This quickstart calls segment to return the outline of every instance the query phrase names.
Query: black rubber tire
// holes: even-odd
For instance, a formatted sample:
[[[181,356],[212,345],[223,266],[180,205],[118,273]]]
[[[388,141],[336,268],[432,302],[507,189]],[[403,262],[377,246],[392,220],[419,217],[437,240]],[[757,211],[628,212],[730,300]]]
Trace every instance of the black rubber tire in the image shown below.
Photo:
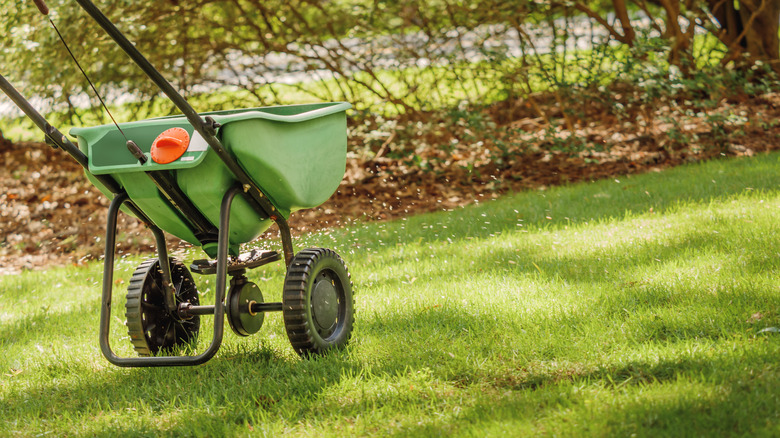
[[[354,301],[350,276],[344,262],[334,250],[319,248],[302,250],[294,257],[286,275],[283,294],[283,318],[288,337],[295,351],[301,356],[318,355],[333,349],[339,349],[346,346],[351,336],[354,323]]]
[[[126,314],[128,332],[135,350],[139,356],[150,356],[162,352],[172,351],[181,346],[190,344],[196,339],[200,326],[200,316],[195,316],[186,320],[179,319],[177,315],[169,313],[165,308],[162,284],[162,273],[158,259],[151,259],[140,264],[133,274],[127,293]],[[198,292],[189,270],[180,262],[170,258],[170,265],[172,282],[176,291],[176,303],[188,302],[195,306],[199,304]]]

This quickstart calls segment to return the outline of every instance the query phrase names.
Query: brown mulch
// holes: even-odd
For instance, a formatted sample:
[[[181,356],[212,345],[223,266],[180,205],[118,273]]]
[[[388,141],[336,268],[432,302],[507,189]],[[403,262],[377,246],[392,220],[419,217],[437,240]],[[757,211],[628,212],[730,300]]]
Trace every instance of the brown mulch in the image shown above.
[[[424,120],[374,120],[350,128],[350,150],[345,177],[336,194],[320,207],[295,213],[290,221],[295,234],[342,226],[356,220],[368,221],[387,220],[424,212],[450,209],[510,192],[662,169],[670,166],[722,156],[747,156],[779,148],[780,93],[760,96],[723,101],[705,117],[680,114],[663,107],[640,127],[605,113],[579,122],[574,130],[553,129],[533,114],[516,114],[508,119],[499,107],[485,109],[485,124],[477,126],[452,116],[430,115]],[[102,256],[107,199],[87,181],[77,163],[65,154],[42,143],[11,143],[0,136],[0,275],[56,265],[79,264]],[[124,253],[152,252],[153,237],[138,220],[120,214],[119,252]],[[711,116],[717,113],[737,115],[715,126]],[[562,147],[575,141],[583,147],[571,150]],[[171,246],[186,245],[172,238]]]

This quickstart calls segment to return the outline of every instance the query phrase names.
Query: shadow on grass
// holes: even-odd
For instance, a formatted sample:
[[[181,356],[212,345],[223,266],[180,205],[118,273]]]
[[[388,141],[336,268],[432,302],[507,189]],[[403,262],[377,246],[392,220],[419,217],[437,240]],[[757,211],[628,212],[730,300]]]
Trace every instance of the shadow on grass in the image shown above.
[[[316,394],[335,384],[347,370],[355,370],[355,366],[349,363],[344,354],[336,354],[315,360],[304,360],[279,357],[277,353],[269,349],[260,348],[250,351],[233,351],[224,348],[218,356],[202,366],[195,367],[118,370],[96,373],[92,367],[81,364],[64,363],[41,366],[37,371],[47,376],[58,376],[57,384],[44,376],[42,381],[4,399],[0,411],[6,419],[13,418],[23,422],[27,419],[50,418],[78,418],[85,413],[116,412],[138,412],[140,416],[158,413],[162,415],[185,411],[194,413],[192,422],[186,418],[171,418],[167,426],[139,424],[131,420],[110,432],[102,429],[105,425],[95,425],[96,429],[89,429],[83,434],[91,436],[96,433],[142,435],[170,434],[174,436],[191,435],[200,428],[197,423],[213,417],[215,423],[242,424],[251,420],[253,411],[275,411],[277,415],[289,416],[293,422],[311,408],[305,400],[314,400]],[[300,400],[298,404],[292,404],[288,400]],[[276,409],[279,404],[285,405],[282,409]],[[213,435],[213,428],[207,435]]]
[[[715,239],[709,230],[695,229],[670,238],[645,243],[639,248],[630,241],[591,253],[575,256],[551,254],[534,247],[519,254],[510,249],[497,249],[488,257],[474,258],[464,257],[459,264],[441,265],[414,284],[419,289],[454,287],[456,295],[452,300],[445,297],[416,302],[406,308],[388,313],[375,312],[359,322],[366,334],[380,342],[403,345],[404,355],[384,357],[390,370],[402,368],[407,361],[447,363],[450,343],[468,339],[472,354],[489,356],[494,347],[496,354],[515,355],[515,348],[532,347],[518,356],[530,359],[564,357],[571,351],[582,351],[582,342],[600,349],[604,340],[596,339],[592,333],[617,337],[616,341],[636,344],[674,342],[681,340],[716,340],[758,331],[768,324],[780,323],[773,309],[780,308],[780,297],[775,287],[755,282],[751,275],[771,276],[780,273],[780,260],[773,255],[780,242],[773,236],[759,236],[749,244],[749,250]],[[499,276],[502,280],[532,278],[519,290],[496,290],[473,299],[497,299],[497,306],[481,305],[482,311],[461,302],[469,294],[457,294],[457,282],[478,280],[483,275],[489,280]],[[558,308],[535,308],[524,304],[549,293],[545,287],[580,291],[556,299]],[[378,281],[377,288],[402,291],[408,288],[401,275]],[[706,272],[694,272],[697,266],[690,258],[705,257],[704,267],[717,266]],[[758,310],[765,313],[760,324],[748,320]],[[517,260],[515,265],[507,265],[506,260]],[[644,277],[660,271],[654,278]],[[501,270],[496,265],[513,267]],[[593,263],[597,255],[602,261]]]
[[[756,420],[775,418],[777,411],[776,395],[780,387],[780,373],[776,367],[776,352],[753,352],[748,358],[738,355],[721,355],[713,357],[690,357],[669,361],[636,361],[595,369],[525,368],[500,370],[484,373],[475,381],[461,383],[479,388],[481,395],[466,401],[454,418],[444,422],[421,418],[423,424],[408,423],[400,427],[397,436],[427,436],[457,433],[486,435],[504,430],[534,430],[559,433],[582,433],[584,425],[623,436],[632,434],[647,435],[669,434],[679,436],[681,431],[746,434],[766,433],[777,428],[773,422]],[[82,374],[77,383],[62,385],[44,385],[6,399],[0,413],[23,422],[46,418],[79,418],[85,412],[100,413],[117,412],[126,423],[104,424],[98,421],[73,435],[136,436],[244,435],[263,418],[286,419],[289,426],[304,421],[352,415],[371,406],[381,406],[384,401],[361,399],[336,407],[325,415],[320,411],[319,396],[338,386],[343,375],[361,371],[344,355],[333,355],[314,361],[281,359],[271,350],[260,349],[233,356],[219,357],[201,367],[135,370],[94,375],[94,371],[65,364],[51,366],[51,375]],[[413,400],[405,399],[403,403],[423,409],[440,401],[421,397]],[[408,365],[399,363],[382,366],[382,372],[402,374]],[[166,417],[166,421],[150,424],[156,414]],[[596,407],[584,403],[595,392]],[[134,421],[133,411],[147,420]],[[693,390],[681,382],[693,382]],[[558,416],[567,418],[562,421],[553,421]]]
[[[621,366],[567,373],[562,371],[506,373],[494,376],[494,383],[474,405],[464,408],[453,421],[433,424],[412,425],[405,428],[395,436],[439,436],[451,434],[489,436],[504,433],[524,435],[530,431],[547,435],[581,436],[593,434],[599,436],[692,436],[704,434],[715,436],[775,436],[778,430],[776,419],[778,410],[777,393],[780,389],[780,373],[776,366],[776,351],[751,354],[749,358],[724,354],[715,357],[687,358],[671,361],[650,362],[634,361]]]
[[[502,248],[491,250],[491,254],[484,256],[471,256],[467,253],[455,263],[442,264],[416,281],[437,285],[451,281],[467,281],[482,275],[511,279],[536,278],[542,281],[563,281],[573,288],[601,284],[631,291],[647,285],[653,286],[649,279],[636,276],[668,269],[672,272],[679,272],[681,277],[670,279],[669,286],[688,277],[697,277],[686,266],[696,267],[691,260],[699,257],[712,259],[703,264],[716,264],[716,271],[699,273],[703,283],[712,283],[722,279],[741,278],[747,275],[760,275],[769,276],[780,273],[780,257],[776,256],[776,248],[780,247],[780,235],[757,235],[749,241],[728,241],[715,237],[711,230],[698,228],[670,234],[668,238],[654,239],[638,243],[629,240],[616,244],[612,242],[608,248],[593,248],[575,256],[558,254],[538,247],[530,246],[517,250]],[[385,289],[402,291],[407,288],[408,279],[400,274],[378,281],[374,285]],[[663,301],[666,297],[657,291],[653,301]]]
[[[21,346],[33,344],[38,342],[44,343],[47,336],[55,335],[70,336],[70,333],[59,331],[66,327],[72,326],[73,321],[84,321],[84,315],[96,316],[99,312],[99,307],[90,305],[83,305],[65,312],[58,311],[50,312],[43,309],[25,316],[17,317],[6,323],[0,323],[0,350],[13,346]]]
[[[512,337],[520,349],[535,332],[524,333],[518,322],[501,315],[477,315],[453,304],[405,314],[375,315],[359,322],[361,332],[396,343],[377,353],[373,372],[395,376],[428,364],[436,377],[462,387],[486,385],[495,391],[461,412],[456,423],[405,427],[401,435],[437,435],[468,427],[474,432],[517,422],[538,422],[540,418],[558,414],[567,403],[577,405],[578,401],[557,400],[559,391],[584,383],[602,385],[664,385],[684,376],[703,376],[722,388],[723,395],[704,398],[669,396],[650,403],[639,403],[629,397],[613,406],[602,408],[596,422],[619,434],[645,433],[645,428],[673,433],[678,426],[704,425],[702,430],[744,433],[765,431],[768,426],[737,418],[730,410],[755,410],[757,402],[745,400],[755,396],[770,397],[780,386],[780,379],[774,372],[758,386],[755,380],[744,384],[745,367],[761,367],[775,360],[767,354],[752,358],[748,365],[737,357],[696,358],[663,362],[632,362],[622,367],[594,370],[568,369],[538,370],[511,367],[524,359],[501,362],[509,368],[481,370],[472,363],[452,360],[447,347],[452,343],[473,342],[475,355],[513,355],[508,347]],[[7,419],[80,418],[83,412],[144,410],[171,416],[170,411],[195,412],[196,425],[183,416],[169,419],[166,425],[142,423],[111,426],[110,430],[90,429],[83,435],[101,434],[114,435],[192,435],[201,426],[211,434],[255,423],[264,415],[285,418],[290,425],[317,416],[318,396],[340,385],[343,376],[361,373],[362,366],[343,352],[308,362],[265,348],[242,351],[221,350],[220,355],[202,367],[120,371],[96,373],[89,367],[73,364],[49,365],[43,375],[60,377],[64,385],[45,380],[5,399],[1,411]],[[712,314],[717,323],[709,327],[677,320],[656,319],[638,322],[630,313],[680,305],[678,298],[662,285],[647,287],[625,285],[609,301],[586,301],[576,313],[552,316],[541,323],[549,333],[559,330],[557,336],[539,343],[523,355],[537,361],[563,356],[566,349],[576,349],[581,339],[572,335],[597,322],[627,321],[636,342],[720,339],[743,332],[748,323],[731,320],[725,308],[734,297],[722,297],[694,288],[685,293],[699,298],[699,312]],[[636,252],[628,242],[603,252],[605,268],[654,266],[656,257],[672,264],[693,254],[718,252],[722,247],[705,231],[687,233],[670,241],[646,245]],[[581,266],[594,263],[590,257],[555,257],[540,251],[523,255],[513,276],[541,275],[531,262],[575,288],[604,280],[584,274]],[[2,328],[6,337],[22,336],[30,329],[55,329],[45,315],[38,314]],[[512,251],[498,251],[490,258],[483,259],[464,275],[492,268],[495,263],[517,255]],[[499,392],[549,391],[554,403],[539,405],[535,397],[501,396]],[[453,278],[450,269],[443,267],[426,280],[434,282]],[[754,416],[774,415],[775,404],[760,402]],[[743,267],[725,265],[720,278],[736,275]],[[336,410],[349,413],[371,404],[362,400],[357,407],[345,405]],[[780,308],[780,297],[768,297],[767,303]],[[57,318],[78,317],[80,310]],[[390,287],[402,286],[393,279],[387,280]],[[496,333],[504,333],[504,339],[490,338]],[[751,300],[751,294],[739,298],[740,302]],[[779,270],[776,261],[767,269]],[[588,411],[578,412],[587,421]],[[423,405],[426,400],[411,401]]]

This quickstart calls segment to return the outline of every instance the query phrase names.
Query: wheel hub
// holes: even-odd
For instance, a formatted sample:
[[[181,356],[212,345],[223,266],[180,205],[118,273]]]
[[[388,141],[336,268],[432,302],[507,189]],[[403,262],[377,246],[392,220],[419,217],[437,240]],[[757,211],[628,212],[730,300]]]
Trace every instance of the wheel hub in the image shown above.
[[[311,298],[312,312],[312,317],[321,334],[326,336],[331,333],[338,320],[339,305],[338,294],[333,281],[328,275],[322,274],[318,279],[313,289]]]
[[[244,336],[248,336],[258,332],[262,327],[264,320],[264,312],[253,312],[251,306],[255,303],[259,304],[264,302],[262,293],[256,284],[247,281],[243,278],[236,281],[231,281],[232,285],[228,293],[227,306],[226,311],[229,324],[231,328],[237,335]]]

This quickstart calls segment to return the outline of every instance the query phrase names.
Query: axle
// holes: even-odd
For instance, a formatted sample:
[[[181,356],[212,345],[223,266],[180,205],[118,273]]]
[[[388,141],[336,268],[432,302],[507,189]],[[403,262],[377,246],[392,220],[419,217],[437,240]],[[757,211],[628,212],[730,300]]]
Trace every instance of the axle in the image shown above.
[[[182,319],[188,319],[196,315],[213,315],[215,312],[215,305],[196,306],[189,303],[180,303],[178,310],[178,316]],[[246,312],[253,315],[262,312],[277,312],[282,311],[283,304],[280,302],[258,303],[253,301],[247,304]]]

